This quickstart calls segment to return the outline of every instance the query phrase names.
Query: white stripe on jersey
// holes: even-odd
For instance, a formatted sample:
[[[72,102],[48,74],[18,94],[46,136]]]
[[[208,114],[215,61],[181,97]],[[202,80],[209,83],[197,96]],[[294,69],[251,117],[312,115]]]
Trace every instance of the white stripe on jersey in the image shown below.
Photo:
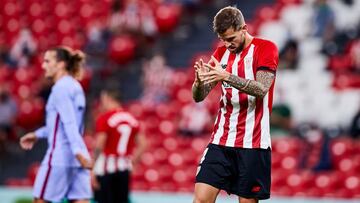
[[[97,158],[97,159],[94,166],[94,172],[96,175],[100,175],[100,176],[104,175],[104,168],[105,160],[105,156],[101,155]]]
[[[261,130],[261,134],[260,147],[265,149],[269,147],[271,147],[270,132],[269,133],[270,125],[269,127],[270,114],[268,105],[269,97],[269,92],[268,92],[263,99],[264,100],[263,105],[263,114],[261,122],[261,126],[262,126]]]
[[[131,160],[129,158],[123,157],[117,157],[110,155],[106,158],[107,157],[103,154],[101,154],[96,161],[95,165],[94,166],[94,173],[99,176],[104,176],[102,175],[113,173],[117,171],[131,170],[132,168]],[[106,163],[106,167],[105,165]],[[106,172],[105,170],[106,168]]]
[[[114,173],[116,170],[116,160],[115,156],[108,156],[107,158],[106,167],[106,171],[109,173]]]
[[[226,113],[226,105],[227,101],[226,96],[226,94],[227,93],[223,94],[221,99],[224,105],[224,107],[220,109],[221,113],[219,124],[217,130],[214,135],[214,139],[212,143],[214,144],[218,144],[220,143],[220,139],[221,137],[224,133],[224,129],[223,127],[225,122],[225,118],[224,116]],[[226,50],[223,56],[220,61],[220,65],[225,64],[227,65],[228,59],[229,61],[230,51],[228,50]],[[226,92],[225,88],[221,84],[222,91],[225,92]],[[216,125],[216,120],[215,123]]]
[[[243,147],[246,148],[252,148],[252,139],[255,122],[255,109],[254,109],[256,105],[256,97],[249,95],[247,95],[248,102],[248,106],[245,127],[245,132],[243,142]],[[247,54],[244,58],[244,66],[245,78],[247,79],[254,80],[255,78],[253,72],[253,60],[254,46],[252,43]]]
[[[237,133],[237,130],[238,116],[240,112],[239,94],[239,90],[235,89],[237,88],[232,88],[232,96],[231,101],[233,108],[232,112],[229,119],[229,128],[228,137],[226,141],[226,146],[234,147]],[[240,54],[236,54],[236,57],[232,66],[232,74],[238,76],[238,63],[240,60]]]

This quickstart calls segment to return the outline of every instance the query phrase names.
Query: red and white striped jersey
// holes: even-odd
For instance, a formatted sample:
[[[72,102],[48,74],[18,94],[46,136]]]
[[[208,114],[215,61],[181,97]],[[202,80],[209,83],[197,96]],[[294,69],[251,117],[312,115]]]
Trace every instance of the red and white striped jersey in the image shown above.
[[[139,124],[138,120],[134,118],[131,114],[121,109],[115,109],[100,115],[96,121],[96,133],[105,133],[107,137],[106,141],[105,146],[102,153],[96,161],[94,169],[96,175],[102,175],[108,173],[113,173],[117,171],[130,170],[131,168],[131,161],[130,157],[135,145],[135,137],[139,131]]]
[[[245,148],[267,148],[271,146],[269,123],[273,100],[274,82],[269,91],[262,100],[242,92],[226,83],[222,81],[222,95],[220,101],[220,108],[214,124],[214,130],[212,134],[210,142],[214,144],[225,146]],[[255,80],[256,73],[259,69],[271,71],[275,73],[278,63],[278,51],[276,45],[269,41],[257,38],[254,38],[249,46],[248,46],[241,52],[237,54],[232,53],[223,46],[217,48],[213,55],[220,63],[223,68],[227,71],[242,78]]]

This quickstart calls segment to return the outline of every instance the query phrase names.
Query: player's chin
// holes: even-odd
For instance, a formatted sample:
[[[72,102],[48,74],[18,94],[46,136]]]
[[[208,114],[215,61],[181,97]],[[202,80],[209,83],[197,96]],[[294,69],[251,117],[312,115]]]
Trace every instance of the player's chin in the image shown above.
[[[232,53],[236,53],[237,52],[237,48],[235,47],[229,47],[228,50]]]

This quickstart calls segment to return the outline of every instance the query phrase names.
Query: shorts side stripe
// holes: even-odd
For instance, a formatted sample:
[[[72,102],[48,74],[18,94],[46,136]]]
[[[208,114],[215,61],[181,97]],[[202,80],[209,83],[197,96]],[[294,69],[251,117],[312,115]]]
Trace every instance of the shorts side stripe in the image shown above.
[[[47,185],[51,170],[51,164],[52,158],[56,143],[56,136],[58,128],[59,122],[60,117],[59,114],[57,114],[55,126],[53,138],[52,150],[49,157],[48,165],[48,169],[46,173],[46,175],[43,186],[41,190],[40,197],[40,199],[44,199],[44,195],[45,191]]]

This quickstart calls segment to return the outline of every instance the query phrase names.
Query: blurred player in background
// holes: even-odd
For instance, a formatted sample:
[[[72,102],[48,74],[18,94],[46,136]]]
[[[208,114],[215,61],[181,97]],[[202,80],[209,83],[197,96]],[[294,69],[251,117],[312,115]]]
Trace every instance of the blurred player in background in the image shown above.
[[[95,191],[95,200],[100,203],[129,203],[129,181],[131,168],[138,163],[146,147],[146,141],[144,136],[139,133],[139,121],[133,117],[130,113],[124,110],[120,102],[120,94],[118,90],[111,89],[110,88],[102,91],[100,98],[102,107],[106,111],[100,115],[96,121],[96,146],[94,151],[95,163],[93,182],[93,187]]]
[[[219,110],[210,142],[202,158],[197,172],[194,199],[195,203],[211,203],[215,201],[220,190],[224,190],[231,194],[239,195],[239,203],[254,203],[260,200],[270,198],[271,146],[269,128],[269,119],[272,107],[272,101],[275,75],[278,63],[278,53],[277,48],[272,42],[254,37],[249,34],[241,11],[234,7],[225,7],[218,12],[214,18],[213,27],[215,32],[224,44],[216,49],[209,63],[205,63],[201,60],[195,63],[195,80],[192,87],[193,97],[196,102],[204,100],[208,94],[217,83],[221,83],[222,93]]]
[[[21,147],[26,150],[31,150],[38,138],[46,138],[48,141],[48,148],[39,170],[35,181],[33,193],[35,203],[51,202],[60,202],[65,198],[74,203],[87,203],[92,196],[90,176],[90,170],[93,164],[82,137],[84,125],[83,121],[86,102],[83,90],[79,82],[75,79],[80,73],[82,64],[85,56],[81,51],[73,51],[69,48],[63,47],[56,47],[45,52],[44,59],[42,67],[45,71],[45,77],[50,78],[54,83],[48,100],[46,106],[46,125],[35,131],[27,134],[21,138],[20,143]]]

